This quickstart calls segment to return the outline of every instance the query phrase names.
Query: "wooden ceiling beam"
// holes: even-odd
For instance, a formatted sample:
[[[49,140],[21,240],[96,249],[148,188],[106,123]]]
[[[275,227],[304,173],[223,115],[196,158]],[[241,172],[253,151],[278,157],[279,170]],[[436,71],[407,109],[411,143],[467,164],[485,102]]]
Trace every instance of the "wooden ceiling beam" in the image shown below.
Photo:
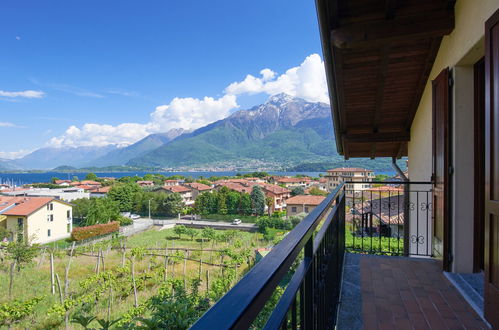
[[[444,9],[432,12],[402,17],[397,17],[387,20],[381,20],[365,23],[352,24],[332,29],[330,37],[332,45],[337,48],[342,49],[371,48],[381,46],[391,42],[404,41],[411,39],[439,37],[449,34],[454,28],[454,12],[451,10]]]
[[[343,141],[345,141],[345,144],[352,143],[365,143],[388,142],[406,142],[410,141],[410,134],[408,133],[396,132],[398,133],[373,133],[351,134],[343,134],[342,137]]]
[[[380,117],[381,110],[383,102],[383,97],[384,93],[386,76],[389,59],[389,53],[390,47],[385,45],[380,51],[380,63],[378,71],[376,103],[373,116],[372,123],[372,127],[373,133],[378,133],[378,125]]]

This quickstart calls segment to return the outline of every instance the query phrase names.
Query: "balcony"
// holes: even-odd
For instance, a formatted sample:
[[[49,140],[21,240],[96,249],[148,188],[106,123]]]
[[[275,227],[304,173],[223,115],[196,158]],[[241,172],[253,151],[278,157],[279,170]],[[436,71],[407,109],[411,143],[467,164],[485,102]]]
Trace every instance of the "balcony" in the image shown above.
[[[436,329],[457,328],[487,328],[486,324],[442,273],[441,262],[432,256],[432,237],[431,208],[432,194],[429,182],[397,182],[401,187],[355,192],[347,191],[343,183],[333,192],[241,279],[238,283],[193,325],[192,329],[245,329],[250,328],[279,329],[338,329],[432,328]]]

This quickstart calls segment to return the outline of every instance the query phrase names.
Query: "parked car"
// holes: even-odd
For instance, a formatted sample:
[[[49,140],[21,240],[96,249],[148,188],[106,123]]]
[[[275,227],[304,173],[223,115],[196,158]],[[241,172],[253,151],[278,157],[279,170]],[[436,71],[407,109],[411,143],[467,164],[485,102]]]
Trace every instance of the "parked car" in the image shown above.
[[[234,225],[238,225],[242,223],[243,222],[239,219],[234,219],[232,223]]]
[[[130,217],[132,220],[135,220],[140,218],[140,215],[135,214],[131,214]]]

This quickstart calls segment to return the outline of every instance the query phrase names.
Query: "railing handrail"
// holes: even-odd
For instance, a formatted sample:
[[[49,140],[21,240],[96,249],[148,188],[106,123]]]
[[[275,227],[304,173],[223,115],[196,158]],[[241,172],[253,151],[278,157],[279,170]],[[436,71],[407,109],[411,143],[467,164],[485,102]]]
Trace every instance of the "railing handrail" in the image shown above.
[[[349,180],[351,181],[343,181],[343,183],[348,184],[362,183],[367,184],[398,184],[402,185],[419,184],[426,184],[424,185],[430,184],[434,184],[430,181],[353,181]]]
[[[258,315],[277,286],[287,273],[300,252],[311,237],[314,231],[329,210],[336,199],[343,191],[343,182],[333,192],[290,232],[285,236],[281,242],[277,245],[261,260],[227,293],[194,324],[190,329],[218,329],[241,328],[247,329]]]

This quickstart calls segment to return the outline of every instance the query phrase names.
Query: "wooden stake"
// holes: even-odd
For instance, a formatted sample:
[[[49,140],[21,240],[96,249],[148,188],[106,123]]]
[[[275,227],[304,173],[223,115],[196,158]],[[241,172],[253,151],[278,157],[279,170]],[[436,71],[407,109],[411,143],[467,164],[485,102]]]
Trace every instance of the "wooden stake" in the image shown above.
[[[51,281],[51,292],[54,296],[55,292],[55,286],[54,263],[54,256],[52,251],[50,254],[50,263]]]

